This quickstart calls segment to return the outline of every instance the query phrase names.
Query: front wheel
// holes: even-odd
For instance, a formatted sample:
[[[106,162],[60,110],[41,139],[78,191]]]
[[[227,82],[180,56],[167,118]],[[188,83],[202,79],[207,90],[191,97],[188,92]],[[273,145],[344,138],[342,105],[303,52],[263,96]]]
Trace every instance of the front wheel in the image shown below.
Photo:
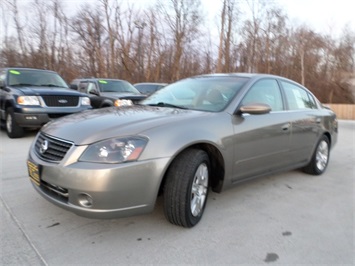
[[[9,138],[19,138],[23,137],[24,133],[24,129],[18,125],[15,119],[14,114],[13,108],[10,107],[6,109],[6,128],[7,134]]]
[[[180,154],[173,162],[167,173],[167,177],[164,189],[164,212],[168,221],[174,224],[189,228],[195,226],[201,219],[205,208],[208,194],[209,182],[210,162],[207,153],[201,150],[193,149],[189,149]]]
[[[330,146],[328,137],[324,135],[321,138],[318,143],[315,151],[310,162],[303,170],[307,173],[314,175],[320,175],[325,171],[329,161],[330,150]]]

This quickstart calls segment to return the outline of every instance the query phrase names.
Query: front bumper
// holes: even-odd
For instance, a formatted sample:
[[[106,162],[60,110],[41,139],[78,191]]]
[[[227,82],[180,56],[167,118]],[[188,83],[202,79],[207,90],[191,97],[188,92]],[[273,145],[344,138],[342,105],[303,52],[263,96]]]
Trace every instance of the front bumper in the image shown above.
[[[36,128],[41,127],[45,124],[51,120],[48,114],[29,114],[19,113],[15,113],[15,119],[18,125],[22,126],[20,127]]]
[[[58,206],[68,210],[78,215],[90,218],[103,218],[107,219],[123,217],[147,213],[153,210],[165,168],[169,160],[168,158],[158,159],[140,162],[135,162],[119,164],[104,164],[81,162],[77,161],[84,147],[73,146],[62,162],[58,164],[45,162],[36,155],[32,146],[29,153],[28,160],[38,167],[39,171],[38,181],[31,179],[35,190],[46,199]],[[89,197],[92,202],[88,205],[82,203],[85,197]]]
[[[23,108],[19,107],[15,107],[14,110],[15,119],[17,124],[22,127],[37,128],[41,127],[48,122],[54,119],[68,115],[91,109],[91,106],[81,106],[79,107],[49,107],[45,108],[41,107],[29,107]]]

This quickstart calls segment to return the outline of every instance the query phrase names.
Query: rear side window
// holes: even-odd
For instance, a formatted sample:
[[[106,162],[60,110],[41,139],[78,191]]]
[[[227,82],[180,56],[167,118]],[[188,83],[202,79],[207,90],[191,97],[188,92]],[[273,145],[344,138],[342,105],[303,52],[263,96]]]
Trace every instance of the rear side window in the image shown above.
[[[314,109],[318,109],[315,101],[311,94],[302,88],[296,85],[289,83],[290,82],[281,81],[282,86],[283,86],[288,104],[290,110]]]

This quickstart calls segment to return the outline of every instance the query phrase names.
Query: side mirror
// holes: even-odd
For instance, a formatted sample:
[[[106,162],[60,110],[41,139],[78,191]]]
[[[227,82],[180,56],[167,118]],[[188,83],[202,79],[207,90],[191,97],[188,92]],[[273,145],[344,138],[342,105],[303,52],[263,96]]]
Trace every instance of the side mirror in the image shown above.
[[[78,90],[78,86],[75,84],[70,84],[70,89],[77,90]]]
[[[270,112],[271,111],[271,107],[269,105],[261,103],[250,103],[240,107],[239,112],[243,114],[244,113],[254,115],[262,114],[266,114]]]
[[[98,96],[100,95],[98,91],[95,89],[91,89],[89,92],[89,94],[92,94]]]

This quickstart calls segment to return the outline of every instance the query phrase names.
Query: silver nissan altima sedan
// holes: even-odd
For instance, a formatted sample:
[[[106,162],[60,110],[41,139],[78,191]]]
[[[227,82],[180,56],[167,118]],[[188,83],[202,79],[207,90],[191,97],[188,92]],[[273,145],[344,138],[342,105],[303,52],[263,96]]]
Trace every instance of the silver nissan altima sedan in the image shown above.
[[[192,227],[200,221],[205,208],[209,190],[220,192],[241,182],[253,178],[298,168],[310,174],[319,175],[325,171],[330,157],[330,149],[336,144],[338,127],[336,116],[331,110],[323,106],[309,90],[291,80],[272,75],[235,73],[203,75],[185,79],[169,85],[153,94],[136,106],[116,107],[86,111],[55,120],[47,124],[39,131],[30,148],[27,163],[30,179],[36,191],[52,203],[82,216],[94,218],[111,218],[142,214],[153,211],[158,194],[163,196],[165,216],[169,222],[185,227]]]

